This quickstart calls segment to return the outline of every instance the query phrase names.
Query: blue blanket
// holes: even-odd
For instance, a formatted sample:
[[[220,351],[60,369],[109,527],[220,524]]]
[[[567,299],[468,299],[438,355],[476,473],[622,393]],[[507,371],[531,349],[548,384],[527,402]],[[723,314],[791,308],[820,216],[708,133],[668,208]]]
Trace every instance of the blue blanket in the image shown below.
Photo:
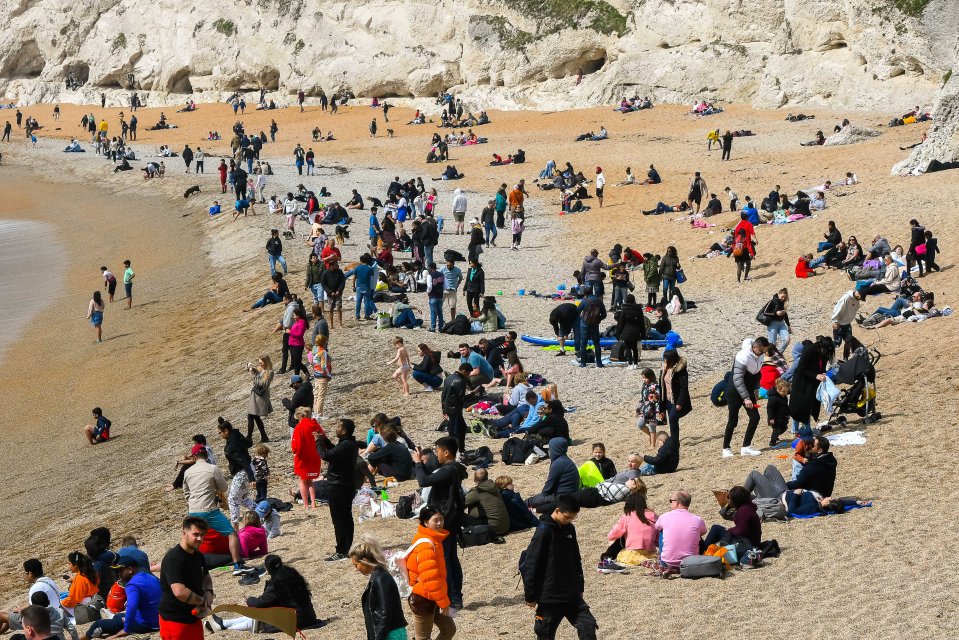
[[[808,515],[795,515],[791,513],[788,515],[792,518],[801,519],[808,519],[820,516],[831,515],[835,515],[835,512],[821,513],[822,512],[814,514]],[[848,512],[852,510],[867,507],[871,507],[873,503],[869,503],[864,505],[853,504],[855,505],[849,505],[845,507],[844,512]]]

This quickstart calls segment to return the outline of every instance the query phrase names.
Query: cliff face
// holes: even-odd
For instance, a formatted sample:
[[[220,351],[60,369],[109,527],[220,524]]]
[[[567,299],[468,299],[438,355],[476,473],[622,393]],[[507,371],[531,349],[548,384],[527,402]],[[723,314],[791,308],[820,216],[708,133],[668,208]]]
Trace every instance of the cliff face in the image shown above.
[[[561,108],[590,105],[638,92],[659,101],[684,102],[699,98],[752,103],[764,107],[809,105],[897,110],[931,101],[954,57],[956,13],[953,0],[452,0],[238,0],[234,3],[197,3],[178,0],[0,0],[0,14],[8,17],[0,37],[0,79],[7,97],[31,100],[89,100],[103,91],[125,92],[132,86],[151,93],[150,102],[178,102],[191,92],[200,100],[220,98],[221,93],[265,88],[285,92],[350,89],[358,96],[423,97],[451,87],[479,106]],[[70,76],[86,84],[71,92],[64,87]]]

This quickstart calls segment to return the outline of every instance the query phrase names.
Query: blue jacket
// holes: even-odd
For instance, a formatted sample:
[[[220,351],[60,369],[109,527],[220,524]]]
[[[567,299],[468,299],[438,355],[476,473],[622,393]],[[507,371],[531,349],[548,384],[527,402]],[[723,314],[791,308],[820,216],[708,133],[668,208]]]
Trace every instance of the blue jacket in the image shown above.
[[[125,588],[127,598],[126,603],[126,612],[124,620],[124,630],[128,633],[136,633],[136,630],[130,628],[132,622],[150,629],[158,629],[158,608],[161,596],[161,587],[160,580],[148,571],[139,570],[130,580]]]
[[[544,495],[554,494],[559,495],[565,495],[572,494],[579,490],[580,484],[579,472],[574,462],[566,455],[569,445],[568,440],[564,438],[552,438],[549,443],[550,470],[542,491]]]

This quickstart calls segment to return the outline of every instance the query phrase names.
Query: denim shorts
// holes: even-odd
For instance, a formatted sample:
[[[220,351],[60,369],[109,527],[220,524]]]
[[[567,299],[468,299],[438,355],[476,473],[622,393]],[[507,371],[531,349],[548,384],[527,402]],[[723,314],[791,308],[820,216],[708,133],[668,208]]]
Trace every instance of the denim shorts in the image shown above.
[[[132,282],[128,282],[130,283],[124,283],[124,287],[126,296],[128,297],[132,297],[132,289],[133,285]]]
[[[218,533],[225,536],[233,535],[235,531],[229,519],[218,509],[208,512],[192,512],[188,515],[195,516],[203,518],[210,526],[213,529]]]

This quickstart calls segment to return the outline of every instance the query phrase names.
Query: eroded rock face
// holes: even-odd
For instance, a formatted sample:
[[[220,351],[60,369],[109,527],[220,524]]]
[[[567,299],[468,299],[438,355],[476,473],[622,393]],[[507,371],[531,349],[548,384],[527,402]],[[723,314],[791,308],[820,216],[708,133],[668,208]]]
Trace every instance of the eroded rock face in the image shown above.
[[[764,108],[797,105],[899,110],[931,101],[955,57],[957,10],[954,0],[932,0],[920,17],[906,16],[893,6],[898,0],[552,0],[541,2],[526,0],[353,0],[239,0],[234,3],[199,3],[171,0],[0,0],[0,14],[9,17],[0,36],[0,77],[6,96],[26,100],[93,100],[102,91],[125,95],[131,86],[150,93],[151,104],[179,102],[189,93],[199,100],[214,100],[234,91],[327,92],[348,89],[358,96],[429,97],[451,87],[476,107],[570,108],[617,100],[624,95],[650,95],[655,101],[688,102],[698,98],[751,103]],[[77,91],[66,91],[65,80],[70,76],[86,83]]]

